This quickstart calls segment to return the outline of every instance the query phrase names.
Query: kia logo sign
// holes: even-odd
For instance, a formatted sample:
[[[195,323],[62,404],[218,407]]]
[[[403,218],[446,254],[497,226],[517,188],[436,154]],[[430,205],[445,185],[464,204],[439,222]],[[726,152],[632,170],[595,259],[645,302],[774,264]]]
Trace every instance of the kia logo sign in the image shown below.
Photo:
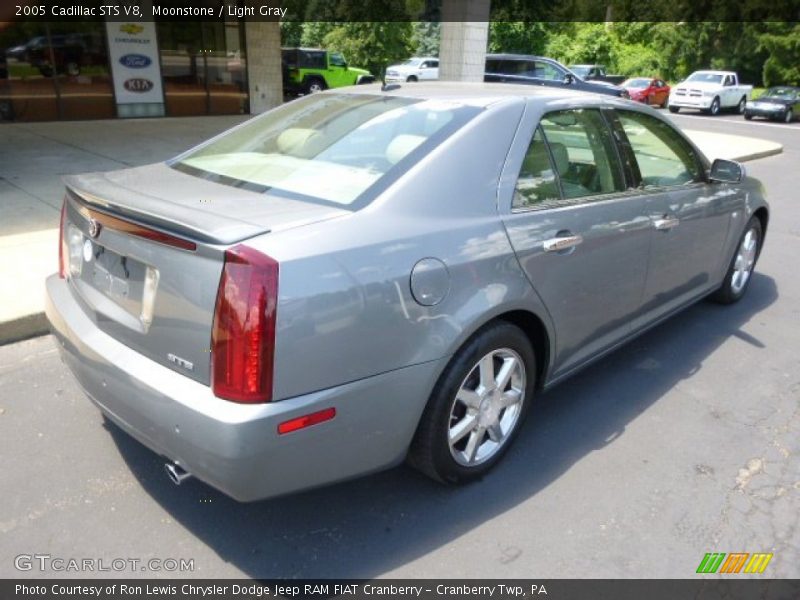
[[[138,93],[144,93],[150,91],[154,86],[153,82],[147,79],[141,78],[132,78],[124,81],[124,88],[128,91]]]
[[[118,60],[124,67],[139,69],[137,68],[144,68],[150,65],[152,61],[148,56],[137,54],[128,54],[123,56]]]

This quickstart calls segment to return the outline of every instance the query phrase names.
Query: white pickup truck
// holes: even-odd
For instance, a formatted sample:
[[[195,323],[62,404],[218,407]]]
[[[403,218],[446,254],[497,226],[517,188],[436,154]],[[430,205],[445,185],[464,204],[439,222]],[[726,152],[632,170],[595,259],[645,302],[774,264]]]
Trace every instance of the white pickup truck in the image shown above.
[[[703,70],[692,73],[687,79],[673,87],[669,96],[668,107],[671,112],[676,113],[682,108],[689,108],[698,109],[709,114],[716,116],[724,109],[736,109],[740,114],[744,112],[746,104],[751,98],[753,88],[749,85],[741,85],[736,72],[726,71]]]

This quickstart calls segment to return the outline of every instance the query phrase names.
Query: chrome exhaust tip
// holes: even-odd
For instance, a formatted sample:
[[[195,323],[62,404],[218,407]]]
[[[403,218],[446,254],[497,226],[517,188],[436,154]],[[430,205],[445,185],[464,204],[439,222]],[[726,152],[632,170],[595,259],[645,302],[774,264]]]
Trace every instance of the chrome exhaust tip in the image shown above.
[[[169,479],[178,487],[183,481],[192,477],[193,476],[182,468],[182,467],[175,463],[167,462],[164,466]]]

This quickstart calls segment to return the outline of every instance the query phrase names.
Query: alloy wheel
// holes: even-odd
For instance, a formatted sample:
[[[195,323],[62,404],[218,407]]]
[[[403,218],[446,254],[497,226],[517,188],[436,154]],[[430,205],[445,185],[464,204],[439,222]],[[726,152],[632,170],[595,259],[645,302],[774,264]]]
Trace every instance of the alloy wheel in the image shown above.
[[[498,453],[511,436],[522,411],[526,385],[526,375],[525,366],[520,356],[508,347],[490,351],[476,363],[462,383],[451,406],[448,430],[448,441],[451,454],[458,464],[469,467],[476,466],[489,460]]]
[[[744,237],[738,249],[731,278],[731,289],[736,295],[740,294],[745,287],[752,273],[756,258],[758,247],[758,233],[755,228],[751,228]]]

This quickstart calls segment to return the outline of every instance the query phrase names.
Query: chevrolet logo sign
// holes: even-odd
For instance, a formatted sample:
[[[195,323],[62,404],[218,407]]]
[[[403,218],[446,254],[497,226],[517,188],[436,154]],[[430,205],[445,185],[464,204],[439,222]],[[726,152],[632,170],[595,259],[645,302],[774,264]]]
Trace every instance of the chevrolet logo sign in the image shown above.
[[[133,23],[127,23],[120,25],[120,31],[126,33],[130,35],[136,35],[142,32],[144,28],[140,25]]]

